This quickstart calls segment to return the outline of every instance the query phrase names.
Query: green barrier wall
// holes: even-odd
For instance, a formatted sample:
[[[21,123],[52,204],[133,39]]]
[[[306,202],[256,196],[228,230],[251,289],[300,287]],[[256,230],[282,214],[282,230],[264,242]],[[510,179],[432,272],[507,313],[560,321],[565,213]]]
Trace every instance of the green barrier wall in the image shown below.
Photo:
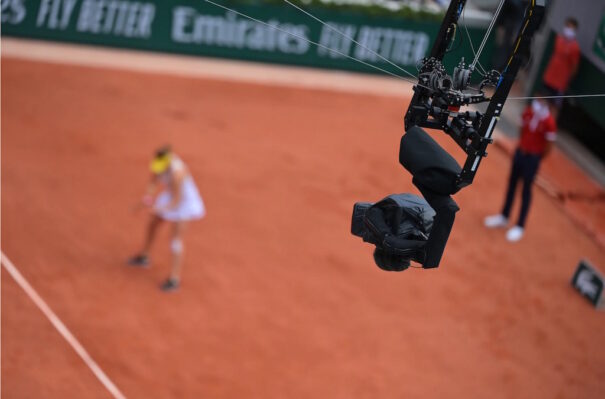
[[[2,0],[2,35],[193,55],[217,57],[367,72],[381,73],[346,57],[353,57],[400,75],[404,74],[365,49],[289,6],[241,4],[237,2],[221,1],[217,2],[269,24],[271,28],[199,0],[160,1],[78,0]],[[426,55],[439,29],[439,21],[424,22],[399,18],[375,17],[355,13],[321,9],[309,9],[311,13],[334,26],[359,42],[412,73],[416,72],[416,61]],[[472,56],[466,33],[459,29],[458,36],[445,62],[451,67],[464,55],[469,62]],[[484,29],[468,28],[476,48],[484,35]],[[490,42],[480,60],[488,65],[492,50]],[[305,39],[320,43],[326,47],[311,46]]]

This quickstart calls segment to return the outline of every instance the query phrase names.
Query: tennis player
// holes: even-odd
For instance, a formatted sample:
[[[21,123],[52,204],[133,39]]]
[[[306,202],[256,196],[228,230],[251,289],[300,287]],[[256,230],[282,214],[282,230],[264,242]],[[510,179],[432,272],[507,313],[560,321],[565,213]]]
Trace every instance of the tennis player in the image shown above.
[[[151,208],[151,217],[147,229],[142,251],[128,261],[129,265],[145,267],[149,265],[149,253],[159,225],[164,221],[172,223],[172,237],[170,245],[172,256],[172,267],[170,275],[165,282],[161,284],[160,288],[165,291],[174,291],[180,286],[181,276],[181,269],[184,247],[182,239],[185,224],[189,221],[200,219],[205,216],[205,206],[194,181],[188,169],[182,160],[173,152],[168,145],[157,150],[150,166],[152,174],[146,193],[141,200],[142,206]]]

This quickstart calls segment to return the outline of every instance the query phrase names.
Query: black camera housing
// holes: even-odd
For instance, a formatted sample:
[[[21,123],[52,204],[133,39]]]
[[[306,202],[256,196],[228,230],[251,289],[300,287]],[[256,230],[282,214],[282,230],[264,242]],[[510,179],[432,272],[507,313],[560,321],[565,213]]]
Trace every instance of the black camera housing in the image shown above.
[[[401,164],[414,176],[412,181],[421,192],[424,198],[411,194],[392,194],[376,203],[360,202],[354,204],[351,227],[352,234],[362,238],[366,242],[375,245],[374,259],[377,265],[384,270],[401,271],[410,266],[410,261],[418,262],[425,268],[438,267],[454,221],[455,213],[460,209],[450,195],[459,190],[456,180],[460,172],[460,165],[444,150],[420,127],[413,127],[402,137],[399,158]]]
[[[359,202],[354,205],[351,227],[352,234],[361,237],[364,241],[375,245],[374,258],[377,265],[384,270],[391,271],[401,271],[409,267],[412,260],[421,264],[425,258],[424,248],[431,230],[435,213],[434,211],[423,198],[412,194],[394,194],[386,197],[377,203]]]

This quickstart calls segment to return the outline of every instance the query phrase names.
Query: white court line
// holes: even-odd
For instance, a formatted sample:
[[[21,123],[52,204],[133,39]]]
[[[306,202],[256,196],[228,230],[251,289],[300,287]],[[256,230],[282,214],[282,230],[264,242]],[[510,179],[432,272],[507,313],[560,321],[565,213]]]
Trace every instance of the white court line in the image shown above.
[[[63,337],[71,346],[115,399],[125,399],[125,397],[107,376],[78,341],[56,315],[19,272],[12,262],[8,259],[4,253],[0,251],[1,257],[1,263],[13,278],[44,314]]]

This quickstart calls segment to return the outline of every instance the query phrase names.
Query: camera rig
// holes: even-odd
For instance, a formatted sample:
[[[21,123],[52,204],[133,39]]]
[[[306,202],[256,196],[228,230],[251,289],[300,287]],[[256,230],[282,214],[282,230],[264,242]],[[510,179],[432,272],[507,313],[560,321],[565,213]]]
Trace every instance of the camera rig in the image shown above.
[[[467,66],[463,59],[454,70],[451,76],[447,74],[442,62],[452,39],[465,4],[467,0],[452,0],[445,16],[438,35],[429,56],[421,61],[418,84],[413,87],[414,94],[405,117],[405,127],[406,131],[412,126],[417,126],[440,130],[451,136],[467,155],[467,159],[457,180],[457,186],[461,188],[471,184],[482,158],[487,155],[486,148],[492,141],[491,135],[500,116],[505,102],[519,70],[529,58],[530,54],[531,41],[536,30],[540,27],[545,11],[545,0],[530,0],[525,13],[524,19],[507,63],[502,72],[492,71],[485,76],[477,92],[469,91],[470,78],[478,61],[478,54],[472,64]],[[473,112],[458,112],[461,106],[489,102],[485,113]],[[486,96],[482,89],[492,86],[496,89],[491,97]]]
[[[423,268],[433,268],[438,266],[454,223],[455,214],[459,209],[451,195],[472,183],[481,161],[487,154],[487,146],[493,142],[492,135],[518,71],[529,58],[532,37],[541,24],[545,11],[545,0],[529,0],[522,24],[507,63],[502,71],[486,72],[478,88],[471,88],[470,82],[480,55],[504,1],[502,0],[472,63],[468,66],[462,58],[450,76],[442,62],[453,40],[466,0],[452,0],[447,11],[429,56],[419,62],[418,83],[413,87],[414,93],[405,116],[405,133],[401,139],[399,161],[412,174],[414,183],[435,213],[431,223],[421,223],[418,218],[420,197],[411,202],[402,200],[396,194],[374,203],[355,203],[351,230],[353,234],[376,246],[374,257],[377,265],[383,269],[393,271],[405,270],[412,260],[421,264]],[[467,155],[466,161],[462,167],[421,128],[441,130],[450,136]],[[460,112],[461,107],[487,102],[486,112],[472,111]],[[489,98],[484,91],[485,87],[493,87],[493,94]]]

